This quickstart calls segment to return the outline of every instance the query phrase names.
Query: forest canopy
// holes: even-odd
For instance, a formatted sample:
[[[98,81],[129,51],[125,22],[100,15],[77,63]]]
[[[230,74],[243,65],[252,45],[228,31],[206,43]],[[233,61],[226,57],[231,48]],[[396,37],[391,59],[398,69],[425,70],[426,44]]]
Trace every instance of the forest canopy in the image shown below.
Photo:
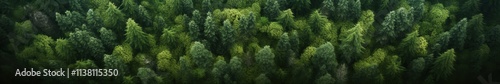
[[[136,83],[151,84],[308,84],[401,84],[482,83],[475,78],[493,73],[493,80],[490,75],[489,81],[498,82],[500,70],[500,7],[500,0],[6,0],[0,2],[0,45],[0,74],[4,83],[115,83],[132,84]],[[13,76],[16,70],[24,68],[45,69],[117,69],[120,75],[108,77],[21,77]]]

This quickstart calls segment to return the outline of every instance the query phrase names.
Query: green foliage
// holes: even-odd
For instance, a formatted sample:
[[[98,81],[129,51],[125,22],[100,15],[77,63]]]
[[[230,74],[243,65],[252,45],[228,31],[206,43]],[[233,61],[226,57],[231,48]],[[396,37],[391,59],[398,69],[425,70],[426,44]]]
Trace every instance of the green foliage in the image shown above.
[[[156,57],[158,61],[157,64],[157,68],[162,71],[167,71],[173,74],[178,74],[178,69],[180,68],[177,63],[177,60],[174,58],[173,57],[169,50],[165,50],[161,52],[156,56]]]
[[[484,29],[483,15],[481,14],[476,14],[478,15],[474,15],[470,20],[467,25],[467,30],[466,30],[467,35],[465,41],[466,41],[464,45],[468,48],[478,48],[483,44],[485,40]]]
[[[361,15],[362,10],[361,9],[361,4],[360,0],[338,0],[336,9],[335,11],[336,15],[335,19],[337,20],[344,21],[353,21],[358,20],[358,19]]]
[[[243,60],[239,58],[240,57],[235,56],[231,58],[229,64],[228,63],[229,70],[229,74],[231,74],[230,76],[233,78],[231,79],[237,81],[242,79],[244,79],[242,78],[246,76],[242,76],[243,74],[242,75],[244,68],[241,61]]]
[[[413,8],[410,9],[412,14],[413,14],[414,22],[420,22],[420,21],[422,18],[424,14],[425,10],[425,0],[410,0],[408,1],[409,5]]]
[[[76,49],[77,54],[79,54],[79,59],[84,58],[89,58],[93,57],[95,59],[102,59],[102,55],[104,52],[104,48],[101,40],[93,36],[93,34],[85,29],[85,27],[82,27],[82,29],[75,29],[75,32],[71,32],[69,35],[69,39],[68,40],[70,43],[72,47]]]
[[[496,25],[498,26],[493,27],[488,30],[490,32],[487,32],[487,37],[486,35],[487,39],[486,42],[488,45],[493,47],[494,46],[500,46],[500,38],[497,37],[500,37],[500,33],[496,33],[499,32],[500,32],[500,25]]]
[[[398,10],[392,11],[386,16],[382,24],[383,27],[381,29],[377,29],[377,30],[375,34],[380,37],[376,38],[376,41],[381,44],[385,44],[392,43],[393,41],[393,40],[401,38],[401,36],[403,36],[407,33],[413,30],[410,28],[412,27],[412,23],[413,19],[410,12],[406,9],[404,8],[399,8]]]
[[[340,68],[337,68],[335,76],[336,79],[337,77],[336,82],[338,84],[346,84],[348,80],[348,74],[347,76],[348,72],[348,69],[345,64],[342,64],[338,67]]]
[[[267,74],[260,74],[259,76],[254,79],[255,84],[271,84],[271,80],[269,80],[269,78],[265,75]]]
[[[450,36],[450,45],[449,45],[450,47],[458,50],[462,50],[465,43],[465,41],[467,36],[466,32],[467,34],[467,29],[466,29],[468,25],[467,25],[468,23],[467,18],[463,18],[465,19],[459,20],[461,21],[456,24],[449,30],[451,38]]]
[[[98,29],[104,26],[103,21],[103,19],[97,14],[99,13],[94,12],[93,9],[89,9],[87,12],[86,18],[85,18],[87,23],[85,24],[89,25],[89,28],[94,30],[98,31]]]
[[[262,72],[266,73],[270,73],[274,71],[275,64],[274,60],[275,56],[274,54],[269,46],[265,46],[264,48],[258,51],[255,55],[255,61],[257,65],[261,71]]]
[[[290,62],[289,64],[290,57],[291,58],[295,56],[291,56],[295,53],[291,50],[291,46],[289,37],[287,33],[283,33],[283,34],[279,40],[277,44],[277,46],[275,50],[276,50],[276,56],[277,56],[276,60],[275,60],[278,65],[278,66],[282,67],[286,67],[289,66]]]
[[[189,53],[191,57],[192,58],[195,65],[197,67],[204,69],[208,69],[211,65],[213,61],[212,53],[206,49],[205,50],[205,45],[204,45],[199,42],[194,42],[194,43],[191,47],[189,51]]]
[[[309,20],[308,21],[312,31],[314,32],[312,33],[319,33],[321,30],[323,26],[324,28],[324,24],[325,26],[327,22],[328,21],[325,16],[321,15],[318,11],[314,11],[309,17]]]
[[[321,7],[321,9],[322,13],[326,15],[332,19],[335,17],[335,14],[334,14],[336,10],[335,5],[337,5],[333,2],[336,0],[323,0],[322,5],[323,3],[323,7]]]
[[[364,53],[365,47],[363,46],[365,42],[363,38],[363,34],[364,30],[362,26],[359,24],[355,26],[355,27],[348,30],[347,29],[347,33],[348,35],[343,39],[341,39],[342,44],[340,45],[340,49],[342,52],[342,53],[341,57],[344,62],[349,63],[356,61],[361,58],[363,53]]]
[[[421,77],[423,72],[424,72],[426,61],[422,58],[416,58],[418,59],[414,59],[410,64],[408,68],[409,81],[407,82],[411,82],[416,83],[421,82],[418,80],[422,80],[419,78]]]
[[[125,63],[121,57],[117,56],[104,54],[104,60],[103,58],[105,68],[110,69],[118,69],[116,70],[123,72],[119,74],[123,74],[123,75],[121,75],[118,77],[113,77],[116,81],[116,79],[120,79],[123,78],[121,77],[125,74],[129,73],[128,71],[128,67]]]
[[[160,77],[158,76],[157,75],[154,71],[149,68],[138,68],[137,77],[139,77],[143,84],[154,83],[162,83],[162,81]]]
[[[333,71],[337,66],[338,65],[336,57],[335,52],[334,46],[329,42],[328,42],[324,44],[323,44],[316,49],[316,53],[311,59],[312,65],[316,68],[320,68],[322,66],[327,66],[326,69],[329,72]]]
[[[200,28],[195,21],[190,21],[189,24],[189,34],[192,40],[197,41],[201,40],[200,39],[201,32],[200,31],[201,29]]]
[[[205,39],[210,43],[206,45],[210,47],[212,46],[210,45],[215,45],[213,44],[217,43],[218,39],[216,35],[218,32],[219,34],[215,20],[212,16],[212,14],[213,13],[209,12],[207,13],[207,17],[204,24],[205,27],[203,32],[204,32]]]
[[[117,8],[114,4],[110,2],[107,7],[103,13],[101,13],[101,17],[103,18],[104,23],[104,27],[109,28],[114,28],[115,31],[119,31],[118,30],[122,31],[123,23],[125,20],[125,14],[120,11],[122,10],[117,9]]]
[[[401,62],[398,56],[394,55],[395,56],[386,56],[386,58],[382,62],[380,67],[383,75],[384,75],[384,79],[390,80],[394,80],[392,81],[385,81],[388,83],[400,83],[403,81],[400,81],[402,76],[402,74],[405,68],[402,65],[401,67]]]
[[[138,6],[136,2],[134,1],[136,0],[122,0],[122,2],[120,6],[122,6],[121,10],[124,12],[122,13],[129,14],[131,15],[128,17],[136,17],[136,15],[139,11],[137,10]]]
[[[264,5],[263,11],[263,15],[268,17],[268,18],[272,20],[276,20],[280,14],[280,4],[278,4],[278,1],[274,0],[266,0],[265,4]]]
[[[194,5],[192,0],[175,0],[175,9],[177,9],[177,12],[180,14],[190,14],[194,9]]]
[[[214,65],[214,67],[211,72],[212,72],[213,75],[216,82],[219,83],[223,83],[223,79],[225,74],[229,71],[228,65],[227,65],[226,61],[223,61],[225,60],[221,57],[223,59],[220,59],[214,63],[213,67]]]
[[[409,34],[408,34],[406,38],[402,40],[402,43],[400,43],[398,51],[399,50],[400,50],[403,61],[404,61],[407,63],[408,63],[412,60],[416,58],[426,56],[427,54],[427,46],[428,44],[425,38],[421,37],[419,37],[419,35],[418,31],[416,31]]]
[[[271,37],[272,38],[278,39],[283,33],[284,31],[283,32],[283,28],[279,23],[275,22],[271,22],[268,26],[265,26],[261,28],[259,28],[260,31],[265,33]]]
[[[436,77],[436,79],[445,79],[452,74],[455,69],[454,66],[456,55],[455,56],[455,51],[454,49],[450,49],[440,55],[434,62],[434,66],[432,68],[431,72],[432,76]]]
[[[239,27],[240,31],[239,31],[242,38],[247,38],[254,35],[254,31],[256,28],[255,29],[256,24],[255,21],[255,17],[253,13],[252,11],[247,17],[240,17],[238,29]]]
[[[332,77],[329,73],[326,74],[317,79],[316,78],[316,82],[315,80],[316,84],[334,84],[335,83],[335,79],[333,78]]]
[[[353,76],[353,80],[365,80],[363,81],[353,81],[356,83],[381,83],[384,79],[384,77],[381,70],[379,70],[379,67],[384,60],[388,57],[387,51],[383,49],[377,49],[373,54],[372,56],[365,58],[357,62],[353,65],[354,72]]]
[[[119,45],[115,47],[112,53],[112,56],[116,56],[121,58],[124,63],[130,63],[132,61],[133,57],[133,53],[131,47],[128,45]]]
[[[432,49],[432,54],[436,54],[436,55],[440,53],[445,51],[448,47],[449,48],[448,46],[450,43],[449,44],[451,36],[449,32],[444,32],[440,34],[433,40],[436,41],[432,44],[431,51]]]
[[[112,30],[107,29],[103,27],[99,30],[100,35],[100,39],[102,39],[103,45],[104,46],[105,46],[107,50],[111,49],[118,44],[116,43],[115,43],[117,38],[115,34]]]
[[[295,22],[293,18],[294,18],[293,12],[289,9],[284,11],[283,11],[279,17],[278,18],[280,24],[283,25],[283,26],[285,30],[285,31],[289,31],[296,28],[295,24],[294,24]]]
[[[80,27],[83,23],[84,25],[85,17],[83,16],[79,13],[75,11],[67,11],[66,10],[65,15],[61,15],[60,13],[56,13],[56,21],[58,22],[58,26],[59,25],[61,30],[66,32],[73,31],[75,27],[76,28]]]
[[[469,0],[465,1],[460,7],[461,7],[460,9],[462,10],[460,10],[462,17],[472,16],[472,15],[480,13],[481,11],[480,6],[481,8],[481,0]]]
[[[61,59],[66,60],[67,63],[73,62],[76,60],[71,56],[75,54],[75,49],[71,46],[70,42],[66,39],[57,39],[55,43],[55,51],[57,56]]]
[[[125,35],[126,37],[125,43],[130,44],[131,47],[138,50],[142,50],[141,51],[149,48],[153,46],[154,43],[152,43],[153,37],[142,31],[142,27],[139,26],[133,19],[129,18],[127,22],[126,31],[125,29],[126,33]]]
[[[290,1],[290,6],[287,7],[289,7],[294,11],[296,11],[296,14],[301,15],[307,15],[311,10],[311,1],[309,0],[290,0],[291,2]]]
[[[224,53],[228,53],[229,49],[231,49],[236,40],[235,38],[236,36],[235,37],[236,32],[229,20],[226,19],[223,23],[223,27],[224,26],[222,30],[220,30],[221,35],[220,39],[221,38],[222,45],[220,46],[223,46],[221,50],[223,50]]]

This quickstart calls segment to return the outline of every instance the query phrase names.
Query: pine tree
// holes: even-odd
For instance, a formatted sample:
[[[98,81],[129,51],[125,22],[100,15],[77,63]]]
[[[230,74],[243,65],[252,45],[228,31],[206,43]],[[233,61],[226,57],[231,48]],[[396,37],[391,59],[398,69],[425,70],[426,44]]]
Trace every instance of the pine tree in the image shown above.
[[[471,18],[467,25],[467,36],[465,44],[464,44],[466,48],[471,48],[475,49],[480,47],[484,42],[485,41],[484,28],[483,16],[482,14],[479,14],[472,16],[472,20]]]
[[[195,41],[200,41],[201,38],[200,37],[201,33],[200,35],[200,30],[201,30],[195,21],[190,21],[189,24],[189,34],[192,40]]]
[[[280,14],[280,3],[279,5],[278,1],[274,0],[266,0],[263,10],[263,15],[268,17],[269,19],[274,21],[274,20],[278,19],[277,18]]]
[[[365,42],[363,38],[363,34],[364,30],[360,24],[359,24],[352,28],[347,31],[347,37],[341,40],[342,44],[340,45],[340,49],[342,52],[341,58],[347,63],[351,63],[355,61],[356,61],[362,57],[362,53],[363,54],[365,49],[363,45],[364,45]]]
[[[102,38],[103,46],[105,46],[106,50],[110,50],[114,48],[114,46],[118,45],[117,44],[116,41],[117,38],[115,34],[112,30],[107,29],[103,27],[100,30],[99,28],[100,38],[101,40]]]
[[[265,46],[264,48],[258,51],[255,55],[256,57],[255,56],[255,60],[257,64],[257,65],[261,71],[262,72],[266,73],[270,73],[273,72],[275,65],[274,59],[275,55],[274,54],[269,46]]]
[[[278,18],[280,24],[283,25],[283,26],[286,32],[287,31],[291,31],[291,30],[296,28],[294,18],[293,12],[289,9],[284,11],[283,11],[279,17]]]
[[[455,59],[456,57],[454,49],[449,49],[438,57],[434,62],[434,66],[432,67],[431,74],[433,76],[437,78],[435,79],[445,79],[452,74],[455,68],[454,67]]]
[[[465,19],[459,20],[461,21],[456,24],[449,30],[451,38],[450,39],[450,45],[449,45],[450,47],[458,50],[462,50],[465,43],[465,41],[467,36],[466,31],[467,33],[467,26],[468,22],[467,18],[463,18]]]
[[[327,22],[328,21],[325,16],[321,15],[318,11],[314,11],[310,16],[308,21],[312,31],[317,34],[317,33],[321,33],[320,32],[323,27]]]
[[[236,32],[233,27],[229,20],[227,18],[223,23],[224,27],[223,28],[225,29],[220,30],[221,34],[221,40],[223,48],[224,49],[219,49],[222,50],[224,54],[225,52],[226,54],[230,51],[227,51],[232,47],[236,40],[235,41],[235,36]]]
[[[292,56],[294,52],[291,50],[291,46],[289,37],[287,33],[283,33],[283,34],[277,44],[276,50],[276,54],[277,56],[276,60],[275,60],[279,67],[288,67],[290,63],[289,64],[289,60],[292,59],[290,58],[295,56]]]
[[[213,60],[212,53],[206,49],[205,50],[205,45],[204,45],[199,42],[194,42],[189,51],[189,53],[190,55],[193,60],[192,60],[196,67],[203,69],[209,69],[207,68],[211,67]]]
[[[145,50],[152,46],[153,43],[150,42],[153,40],[153,37],[142,31],[142,27],[139,26],[133,19],[129,18],[127,22],[126,33],[125,35],[126,37],[125,43],[130,44],[132,48],[139,50]]]

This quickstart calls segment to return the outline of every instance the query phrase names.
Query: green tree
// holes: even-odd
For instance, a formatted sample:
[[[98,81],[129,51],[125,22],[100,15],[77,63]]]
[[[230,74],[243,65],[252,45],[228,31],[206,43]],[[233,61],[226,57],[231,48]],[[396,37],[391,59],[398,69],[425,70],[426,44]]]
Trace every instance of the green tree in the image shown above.
[[[294,18],[293,12],[289,9],[284,11],[283,11],[279,17],[278,18],[280,24],[284,26],[283,27],[285,28],[285,31],[291,31],[291,30],[296,28]]]
[[[176,0],[177,3],[175,9],[177,9],[177,11],[181,14],[190,14],[194,9],[194,5],[192,0]]]
[[[465,19],[459,20],[461,21],[456,24],[449,30],[451,38],[450,39],[450,45],[449,45],[450,47],[458,50],[462,50],[465,43],[465,41],[467,36],[466,32],[467,34],[467,25],[468,23],[467,18],[463,18]]]
[[[100,35],[100,39],[102,39],[103,45],[104,47],[105,45],[106,50],[110,50],[115,46],[117,45],[116,40],[117,38],[115,34],[112,30],[107,29],[103,27],[99,30]]]
[[[115,80],[116,80],[120,81],[121,79],[124,75],[129,73],[128,71],[128,67],[125,63],[121,57],[105,54],[104,53],[104,57],[103,61],[104,59],[104,64],[105,68],[110,69],[116,69],[121,72],[119,76],[117,77],[110,77],[113,78]]]
[[[274,59],[275,55],[274,54],[269,46],[265,46],[264,48],[258,51],[255,55],[256,57],[255,56],[255,61],[257,65],[261,71],[262,72],[266,73],[270,73],[274,71],[275,64]]]
[[[419,35],[418,31],[415,31],[407,35],[407,37],[403,39],[401,43],[399,45],[399,49],[401,54],[399,55],[403,57],[404,58],[402,58],[405,63],[409,63],[412,60],[419,57],[427,56],[427,46],[428,44],[425,38],[423,37],[419,37]]]
[[[336,0],[323,0],[322,5],[323,3],[323,7],[321,7],[321,9],[322,13],[326,15],[331,19],[333,19],[335,16],[334,17],[336,9],[335,6],[335,5],[334,1]]]
[[[190,83],[190,80],[194,79],[192,77],[192,72],[191,74],[192,69],[192,65],[191,58],[188,57],[190,56],[183,56],[179,58],[180,71],[181,77],[181,83],[185,83],[186,84]]]
[[[308,20],[310,27],[314,34],[315,33],[321,33],[319,32],[323,30],[320,29],[323,29],[321,28],[325,26],[328,21],[325,16],[321,15],[317,10],[315,11],[309,16],[309,20]]]
[[[211,0],[203,0],[202,3],[202,7],[201,12],[210,12],[215,9],[214,8],[212,5],[213,1]]]
[[[467,27],[466,33],[467,35],[465,45],[466,48],[474,48],[474,49],[478,48],[484,43],[485,39],[484,31],[483,27],[484,28],[483,16],[482,14],[478,14],[471,17],[473,18],[468,22]]]
[[[289,38],[288,33],[283,33],[283,34],[280,38],[277,44],[276,52],[277,58],[275,60],[278,65],[278,66],[283,67],[288,67],[290,63],[289,64],[289,60],[292,59],[290,58],[295,56],[292,56],[294,52],[291,49],[290,39]]]
[[[162,81],[161,77],[158,76],[154,71],[149,68],[138,68],[137,77],[139,77],[143,84],[154,83],[162,83]]]
[[[70,42],[66,39],[57,39],[55,43],[55,51],[57,55],[58,56],[62,59],[67,61],[64,61],[67,63],[71,63],[75,61],[76,59],[73,57],[71,56],[75,54],[75,49],[71,46]]]
[[[375,40],[381,44],[386,44],[391,43],[396,39],[402,38],[400,37],[413,30],[411,29],[412,25],[412,21],[413,21],[410,11],[409,13],[405,8],[401,8],[395,11],[392,11],[386,16],[384,22],[383,20],[381,29],[377,29],[376,33],[376,36],[380,36]]]
[[[90,32],[85,29],[85,27],[81,28],[83,29],[75,29],[75,32],[71,32],[69,35],[69,39],[68,40],[73,47],[74,48],[75,48],[78,55],[79,59],[84,58],[89,58],[93,57],[95,59],[102,59],[102,56],[104,52],[104,48],[101,40],[93,36],[93,33]]]
[[[189,53],[191,57],[192,58],[195,65],[197,67],[204,69],[209,69],[207,68],[211,67],[211,65],[213,61],[212,53],[206,49],[205,50],[205,45],[204,45],[199,42],[194,42],[191,47],[189,51]]]
[[[200,39],[200,37],[201,33],[200,35],[201,31],[200,33],[201,29],[200,28],[195,21],[190,21],[189,24],[189,34],[192,40],[195,41],[199,41]]]
[[[202,27],[203,29],[205,18],[203,17],[202,16],[200,12],[201,11],[195,10],[191,13],[193,14],[192,17],[192,21],[195,21],[197,26],[200,27]]]
[[[255,84],[271,84],[271,80],[269,80],[269,78],[265,75],[267,74],[260,74],[259,76],[254,79]]]
[[[324,75],[317,79],[316,79],[315,83],[318,84],[334,84],[336,80],[333,78],[332,77],[329,73],[328,73]]]
[[[61,15],[61,14],[56,12],[56,21],[57,21],[59,26],[62,31],[66,32],[73,31],[75,27],[76,28],[80,27],[83,23],[84,24],[85,17],[83,16],[79,13],[75,11],[67,11],[66,10],[65,15]]]
[[[107,9],[103,12],[105,13],[101,13],[104,23],[104,27],[109,28],[116,28],[113,30],[121,32],[123,28],[121,27],[123,27],[123,23],[125,20],[125,14],[120,11],[122,10],[117,9],[117,8],[114,4],[110,2],[111,3],[108,3]]]
[[[348,80],[347,81],[348,77],[348,74],[347,76],[348,72],[348,67],[347,69],[346,64],[342,64],[338,67],[340,68],[337,68],[335,76],[335,78],[337,78],[335,82],[338,84],[346,84]]]
[[[329,72],[333,71],[337,66],[338,64],[336,58],[334,46],[329,42],[323,44],[316,49],[316,53],[311,59],[312,64],[316,70],[320,68],[322,66],[328,66],[324,68]]]
[[[159,53],[158,53],[157,57],[156,57],[158,61],[157,64],[157,68],[160,70],[164,71],[168,71],[172,73],[172,74],[176,74],[177,73],[177,69],[179,69],[179,65],[178,67],[177,62],[175,58],[173,58],[173,57],[169,50],[164,50]]]
[[[153,36],[149,35],[146,33],[142,31],[142,27],[139,26],[133,19],[129,18],[127,22],[126,31],[125,37],[126,35],[125,43],[130,44],[132,48],[136,49],[141,50],[141,51],[149,48],[150,47],[152,47],[152,44]]]
[[[138,12],[137,10],[138,6],[136,2],[134,1],[136,0],[122,0],[122,2],[120,6],[121,6],[121,10],[124,12],[122,13],[129,14],[131,15],[128,17],[136,17],[136,15]]]
[[[218,83],[223,83],[224,80],[223,79],[226,74],[229,70],[228,66],[225,60],[221,57],[223,59],[220,59],[213,64],[214,68],[212,69],[212,73],[217,84]]]
[[[149,27],[153,25],[153,21],[151,20],[153,20],[148,11],[145,7],[144,9],[144,6],[140,5],[138,7],[137,13],[137,17],[136,15],[135,20],[139,20],[137,22],[142,25],[146,27]]]
[[[496,33],[499,32],[500,32],[500,25],[496,25],[498,26],[495,26],[489,29],[486,36],[487,38],[486,42],[489,46],[493,47],[498,46],[500,45],[500,38],[497,37],[500,37],[500,33]]]
[[[426,62],[423,58],[419,58],[415,59],[410,63],[408,71],[409,81],[407,82],[411,83],[410,82],[414,83],[418,83],[420,82],[419,80],[422,75],[422,73],[424,73],[425,66]]]
[[[401,67],[401,61],[397,55],[393,55],[395,56],[386,56],[386,58],[381,62],[380,66],[382,73],[384,77],[384,79],[391,80],[393,81],[384,81],[387,83],[402,83],[401,79],[402,75],[402,74],[405,69],[402,65]]]
[[[89,9],[87,12],[86,19],[85,17],[86,21],[86,24],[90,26],[89,27],[90,29],[98,31],[98,29],[104,26],[103,21],[103,19],[97,14],[99,13],[94,12],[93,9]]]
[[[363,38],[363,34],[364,30],[360,24],[359,24],[355,26],[355,27],[348,30],[347,29],[347,34],[348,34],[345,38],[341,40],[342,44],[340,46],[340,50],[342,51],[342,55],[341,56],[342,60],[346,62],[347,63],[351,63],[361,58],[363,54],[365,49],[363,45],[364,45],[365,42]]]
[[[424,14],[425,10],[425,0],[409,0],[408,3],[412,8],[410,9],[412,14],[413,14],[414,22],[420,22],[420,21],[422,18]]]
[[[431,74],[438,79],[445,79],[452,74],[455,68],[454,69],[455,57],[456,57],[454,49],[449,49],[436,59],[433,64],[435,65],[432,67]]]
[[[242,66],[242,62],[241,62],[242,60],[237,56],[235,56],[231,58],[229,64],[228,63],[229,71],[230,75],[231,73],[230,77],[232,77],[232,80],[237,81],[237,82],[242,79],[243,79],[244,76],[241,75],[243,75],[243,71],[244,67]]]
[[[255,17],[252,11],[247,17],[240,17],[239,24],[238,28],[240,29],[240,35],[244,38],[249,38],[249,37],[254,35],[253,32],[255,29],[255,25],[256,25],[255,21]]]
[[[449,32],[444,32],[440,34],[439,34],[434,41],[435,41],[431,48],[432,52],[432,54],[436,54],[436,55],[440,53],[446,51],[444,50],[448,49],[448,47],[450,40],[451,36]]]
[[[299,15],[305,15],[309,13],[311,9],[309,8],[311,8],[310,4],[311,6],[311,1],[309,0],[289,0],[291,1],[290,4],[289,8],[290,8],[294,11]]]
[[[212,13],[210,12],[208,12],[207,15],[207,17],[204,24],[205,27],[203,31],[204,33],[205,38],[208,42],[210,44],[205,44],[209,47],[212,48],[212,44],[213,46],[216,42],[217,44],[218,39],[216,35],[216,34],[220,32],[218,31],[215,19],[212,17]]]
[[[464,2],[460,7],[461,7],[460,10],[461,13],[458,14],[461,14],[462,17],[473,16],[475,14],[477,14],[481,12],[481,0],[468,0]]]
[[[335,19],[341,21],[353,21],[358,20],[358,19],[361,15],[361,4],[360,0],[338,0],[337,5],[335,12],[336,14],[337,12]]]
[[[280,3],[279,5],[278,1],[274,0],[266,0],[265,4],[264,5],[263,11],[263,15],[268,17],[268,18],[272,20],[276,20],[278,16],[279,16],[281,11],[280,10]]]
[[[124,63],[130,63],[132,61],[133,57],[133,53],[131,47],[128,45],[119,45],[115,46],[115,47],[112,53],[112,56],[117,56],[121,58],[119,59],[122,59]]]
[[[233,27],[229,20],[227,19],[223,22],[223,26],[224,26],[222,30],[220,30],[221,36],[221,40],[223,48],[222,49],[218,49],[222,51],[222,53],[227,54],[228,54],[229,51],[227,50],[231,49],[236,40],[235,37],[236,32]]]

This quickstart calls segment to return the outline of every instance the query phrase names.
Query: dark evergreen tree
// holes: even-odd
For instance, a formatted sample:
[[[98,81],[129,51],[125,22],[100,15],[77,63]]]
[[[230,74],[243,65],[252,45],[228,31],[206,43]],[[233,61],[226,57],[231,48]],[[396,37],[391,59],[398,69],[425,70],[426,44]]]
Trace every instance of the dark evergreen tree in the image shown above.
[[[276,51],[277,58],[275,60],[279,67],[288,67],[290,63],[289,62],[292,57],[293,57],[295,56],[291,56],[295,53],[291,50],[291,46],[289,37],[287,33],[283,33],[280,38],[277,44]]]
[[[284,11],[283,10],[283,14],[282,12],[281,14],[278,18],[280,24],[284,27],[285,31],[291,31],[291,30],[296,28],[294,18],[293,12],[289,9]]]
[[[263,16],[267,16],[270,20],[274,20],[273,21],[277,19],[280,14],[281,10],[280,12],[280,3],[279,5],[278,1],[274,0],[266,0],[263,10]]]
[[[449,30],[451,38],[450,39],[450,45],[449,43],[450,48],[453,48],[458,50],[462,50],[465,43],[466,38],[467,36],[466,31],[467,33],[467,26],[468,22],[467,18],[463,18],[465,19],[459,20],[461,21],[456,24]]]
[[[476,14],[478,15],[474,15],[470,20],[467,25],[467,36],[465,41],[466,41],[464,45],[467,48],[471,48],[476,49],[480,47],[484,42],[485,41],[484,28],[483,15],[481,14]]]

